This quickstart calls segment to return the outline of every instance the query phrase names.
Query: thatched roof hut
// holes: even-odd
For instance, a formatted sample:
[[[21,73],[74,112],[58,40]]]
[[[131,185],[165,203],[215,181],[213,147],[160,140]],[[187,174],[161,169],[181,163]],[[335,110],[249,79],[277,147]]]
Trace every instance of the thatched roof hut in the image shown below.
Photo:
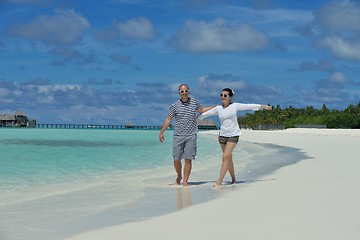
[[[218,129],[215,123],[212,119],[206,119],[202,120],[198,119],[197,120],[198,129],[206,129],[211,130]]]
[[[36,120],[32,119],[28,119],[28,118],[24,112],[17,111],[17,112],[9,114],[0,114],[0,127],[35,127],[36,125]]]

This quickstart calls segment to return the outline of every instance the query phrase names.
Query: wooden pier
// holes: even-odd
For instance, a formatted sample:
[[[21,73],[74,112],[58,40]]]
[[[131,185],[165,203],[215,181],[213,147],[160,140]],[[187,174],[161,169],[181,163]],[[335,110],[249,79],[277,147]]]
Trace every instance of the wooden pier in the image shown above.
[[[126,125],[109,125],[89,124],[36,124],[36,128],[41,128],[62,129],[116,129],[123,130],[127,129],[142,130],[159,130],[163,127],[161,126],[146,126]],[[219,128],[215,126],[198,126],[199,131],[200,130],[218,130]],[[172,126],[169,128],[172,129]]]
[[[161,126],[148,126],[118,125],[109,125],[89,124],[36,124],[37,129],[38,128],[46,128],[65,129],[127,129],[146,130],[159,130],[163,127]]]

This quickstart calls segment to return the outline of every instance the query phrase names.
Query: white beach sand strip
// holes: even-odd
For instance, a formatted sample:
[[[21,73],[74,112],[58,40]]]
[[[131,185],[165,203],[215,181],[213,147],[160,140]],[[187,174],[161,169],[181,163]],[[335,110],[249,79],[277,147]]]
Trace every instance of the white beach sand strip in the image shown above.
[[[244,131],[240,141],[245,141],[261,143],[269,143],[301,149],[310,158],[280,169],[266,177],[277,179],[273,181],[262,181],[244,184],[236,190],[218,199],[189,207],[177,212],[138,222],[134,222],[84,233],[72,237],[73,240],[145,239],[178,240],[191,239],[200,239],[213,240],[217,239],[276,240],[302,240],[306,239],[321,240],[360,240],[360,159],[359,155],[360,143],[360,130],[295,129],[289,129],[282,131]],[[236,156],[234,161],[241,161],[241,156]],[[206,134],[217,134],[217,131],[203,133]]]

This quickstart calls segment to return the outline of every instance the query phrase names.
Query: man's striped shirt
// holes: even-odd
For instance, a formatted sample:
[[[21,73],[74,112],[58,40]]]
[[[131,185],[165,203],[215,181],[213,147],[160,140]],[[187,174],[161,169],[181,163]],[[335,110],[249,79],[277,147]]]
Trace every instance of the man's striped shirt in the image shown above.
[[[173,119],[175,116],[176,120],[174,130],[174,135],[192,135],[197,133],[196,112],[202,107],[198,100],[195,98],[188,98],[190,99],[186,102],[184,104],[181,100],[177,100],[175,103],[170,106],[170,108],[168,116],[172,117]]]

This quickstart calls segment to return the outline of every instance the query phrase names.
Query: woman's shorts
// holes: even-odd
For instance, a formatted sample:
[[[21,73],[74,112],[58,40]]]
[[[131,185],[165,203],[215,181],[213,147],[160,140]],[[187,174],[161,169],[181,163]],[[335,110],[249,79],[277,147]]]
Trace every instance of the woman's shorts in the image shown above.
[[[222,144],[226,144],[228,142],[232,142],[237,143],[239,140],[239,136],[235,136],[229,137],[219,136],[218,139],[219,143]]]

